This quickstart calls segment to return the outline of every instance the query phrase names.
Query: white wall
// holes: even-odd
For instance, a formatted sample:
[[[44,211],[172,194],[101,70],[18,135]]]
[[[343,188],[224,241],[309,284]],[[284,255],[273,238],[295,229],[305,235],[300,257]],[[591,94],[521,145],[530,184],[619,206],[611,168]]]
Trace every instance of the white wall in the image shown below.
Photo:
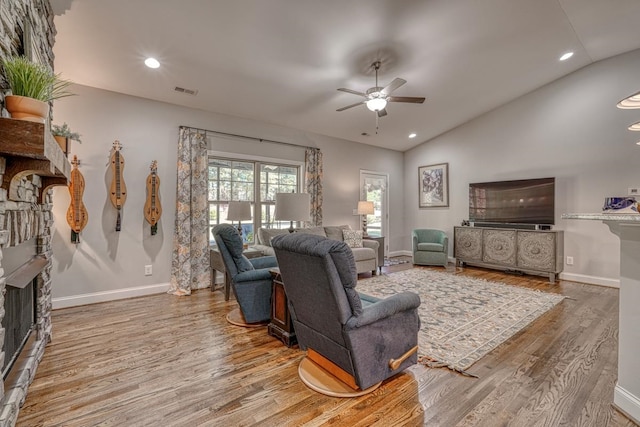
[[[57,100],[54,106],[54,124],[66,122],[82,136],[83,144],[72,143],[71,152],[79,157],[86,185],[83,199],[89,214],[89,223],[81,234],[81,244],[70,244],[70,230],[66,222],[66,213],[70,200],[66,187],[58,187],[54,190],[53,283],[54,308],[163,291],[168,287],[173,240],[176,170],[176,150],[179,126],[184,125],[321,148],[324,155],[324,225],[348,224],[357,229],[360,218],[351,214],[359,198],[359,169],[378,170],[390,174],[391,206],[390,235],[401,236],[403,228],[403,158],[402,153],[221,114],[214,114],[83,86],[74,86],[73,90],[78,96]],[[128,195],[124,210],[121,233],[115,231],[116,214],[107,193],[111,180],[109,161],[110,148],[117,138],[123,145],[122,154],[125,160],[124,174]],[[146,195],[145,181],[152,160],[157,160],[163,213],[155,236],[150,236],[150,229],[143,216],[143,208]],[[254,142],[242,145],[257,155],[280,157],[283,147]],[[391,251],[401,249],[402,239],[391,237]],[[144,267],[147,263],[153,265],[153,276],[144,276]]]
[[[468,184],[472,182],[549,177],[556,176],[556,229],[565,230],[565,255],[574,257],[574,266],[565,266],[563,277],[616,286],[619,278],[619,241],[604,224],[594,221],[572,221],[559,219],[562,213],[600,212],[606,196],[626,195],[628,187],[640,187],[640,147],[634,144],[640,140],[640,134],[626,130],[630,124],[640,120],[640,110],[619,110],[615,105],[621,99],[640,90],[640,50],[591,65],[516,100],[404,153],[405,175],[405,207],[406,217],[404,237],[408,245],[411,229],[420,227],[439,228],[447,232],[452,243],[453,227],[468,217]],[[417,170],[419,166],[449,162],[450,208],[418,209],[416,196],[418,189]]]

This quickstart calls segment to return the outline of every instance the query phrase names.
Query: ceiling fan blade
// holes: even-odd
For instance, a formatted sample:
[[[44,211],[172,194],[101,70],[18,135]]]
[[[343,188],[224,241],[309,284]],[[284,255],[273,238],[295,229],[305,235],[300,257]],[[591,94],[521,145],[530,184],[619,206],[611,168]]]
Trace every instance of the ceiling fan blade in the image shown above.
[[[396,102],[415,103],[422,103],[426,100],[425,99],[424,97],[394,97],[392,96],[387,99],[388,102]]]
[[[399,78],[395,78],[390,84],[383,88],[380,92],[385,95],[388,95],[395,90],[406,83],[406,80]]]
[[[336,111],[340,112],[350,108],[355,107],[362,104],[366,103],[366,100],[364,100],[357,103],[352,104],[338,109]]]
[[[383,117],[387,115],[387,113],[386,109],[382,109],[382,110],[377,111],[377,116],[379,117]]]
[[[336,90],[340,91],[357,95],[361,96],[366,97],[366,94],[364,93],[349,89],[345,88],[339,88]]]

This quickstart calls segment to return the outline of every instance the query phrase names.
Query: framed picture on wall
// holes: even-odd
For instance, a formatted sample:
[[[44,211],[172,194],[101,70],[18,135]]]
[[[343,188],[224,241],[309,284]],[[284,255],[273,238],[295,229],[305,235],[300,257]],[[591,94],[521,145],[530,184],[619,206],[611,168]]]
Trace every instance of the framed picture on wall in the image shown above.
[[[418,167],[419,191],[419,208],[442,207],[449,207],[448,184],[448,163],[431,165]]]

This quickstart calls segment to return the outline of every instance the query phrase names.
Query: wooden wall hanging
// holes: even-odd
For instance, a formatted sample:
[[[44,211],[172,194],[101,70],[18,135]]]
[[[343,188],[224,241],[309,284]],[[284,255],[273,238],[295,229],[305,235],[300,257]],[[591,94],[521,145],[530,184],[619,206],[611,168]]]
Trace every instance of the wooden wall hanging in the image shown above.
[[[151,235],[155,235],[157,232],[157,223],[161,215],[162,211],[159,195],[159,189],[160,181],[157,175],[157,161],[153,160],[150,167],[151,171],[146,181],[147,195],[144,207],[144,213],[146,221],[151,225]]]
[[[84,177],[78,168],[80,162],[75,154],[71,163],[73,167],[68,187],[70,195],[70,204],[67,213],[67,221],[71,229],[71,242],[75,244],[80,243],[79,233],[84,229],[88,222],[88,213],[82,199],[85,187]]]
[[[110,199],[117,211],[116,231],[121,231],[121,212],[126,199],[127,191],[123,176],[124,164],[124,159],[121,153],[121,144],[117,139],[113,144],[110,160],[113,176],[113,177],[110,189]]]

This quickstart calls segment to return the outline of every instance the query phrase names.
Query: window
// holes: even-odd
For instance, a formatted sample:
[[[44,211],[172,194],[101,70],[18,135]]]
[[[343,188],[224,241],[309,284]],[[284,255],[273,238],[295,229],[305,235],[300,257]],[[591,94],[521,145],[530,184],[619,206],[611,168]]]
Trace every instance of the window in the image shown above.
[[[236,159],[229,159],[210,156],[208,164],[209,235],[212,244],[211,228],[220,223],[231,223],[227,218],[228,205],[229,201],[252,201],[252,207],[253,221],[242,222],[243,238],[244,243],[254,243],[254,231],[261,227],[272,228],[288,228],[289,222],[276,222],[274,218],[276,193],[299,191],[301,167],[297,165],[289,165],[270,162]]]

